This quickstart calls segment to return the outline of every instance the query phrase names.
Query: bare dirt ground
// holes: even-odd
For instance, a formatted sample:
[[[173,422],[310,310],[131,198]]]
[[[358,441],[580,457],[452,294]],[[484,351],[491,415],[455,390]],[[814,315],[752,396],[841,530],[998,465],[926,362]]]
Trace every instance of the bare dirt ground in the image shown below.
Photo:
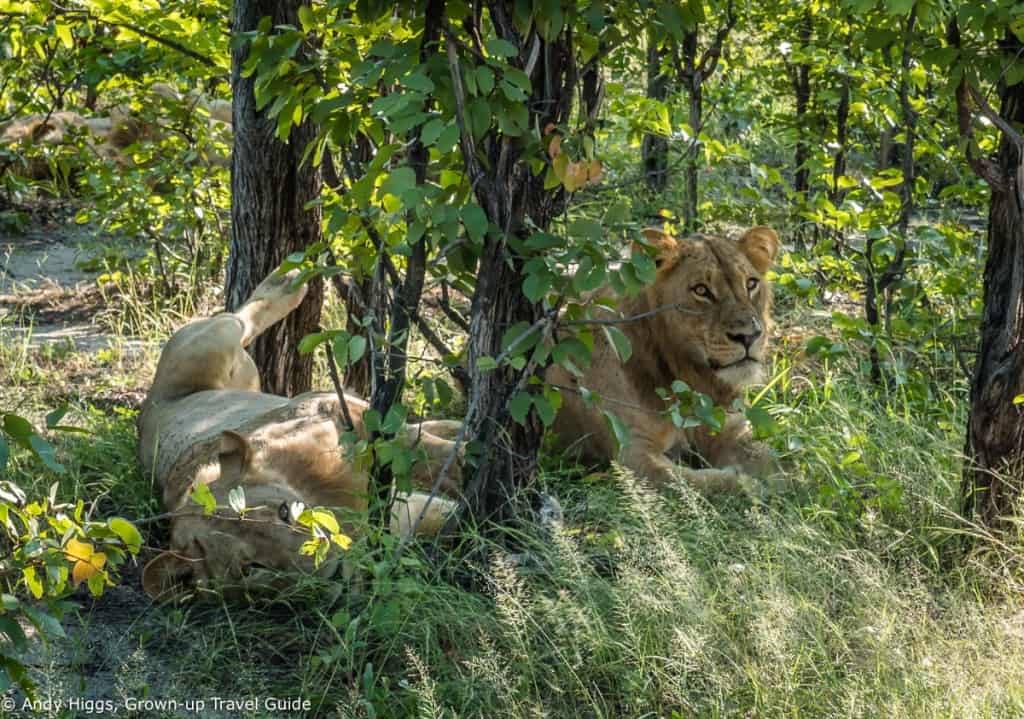
[[[89,253],[84,247],[97,239],[94,229],[75,224],[71,208],[55,207],[33,221],[25,234],[0,234],[0,342],[27,342],[30,347],[37,348],[57,343],[74,350],[93,351],[110,346],[110,335],[92,320],[104,302],[95,282],[99,272],[82,269]]]

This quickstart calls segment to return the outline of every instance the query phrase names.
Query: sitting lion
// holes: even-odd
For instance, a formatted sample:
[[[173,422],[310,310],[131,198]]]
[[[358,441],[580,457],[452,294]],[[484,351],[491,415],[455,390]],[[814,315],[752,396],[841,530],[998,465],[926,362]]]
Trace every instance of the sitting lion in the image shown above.
[[[311,537],[306,529],[294,525],[294,505],[365,509],[368,482],[366,469],[354,465],[338,442],[346,427],[339,399],[334,393],[308,393],[291,399],[261,392],[256,367],[244,347],[300,304],[307,288],[292,288],[293,273],[268,277],[240,310],[191,323],[175,333],[162,350],[155,377],[139,418],[140,458],[143,469],[161,491],[164,506],[171,515],[171,548],[147,563],[142,585],[151,597],[168,596],[189,585],[258,586],[263,579],[262,569],[316,571],[325,577],[335,570],[338,558],[333,554],[316,570],[312,558],[300,554],[300,546]],[[413,466],[413,484],[429,487],[454,446],[448,438],[458,431],[459,422],[436,421],[406,426],[402,439],[421,450],[425,460]],[[416,493],[396,499],[392,527],[399,532],[409,531],[428,495]],[[425,533],[437,531],[453,502],[435,498],[418,530]],[[206,484],[219,508],[210,516],[189,495],[196,485]],[[367,402],[346,396],[356,433],[366,435],[361,419]],[[247,508],[243,517],[229,508],[229,491],[241,486]],[[457,463],[443,489],[452,494],[458,490]]]
[[[705,426],[679,430],[664,413],[669,404],[655,391],[680,380],[728,409],[745,386],[761,378],[770,327],[771,287],[764,277],[779,248],[778,235],[768,227],[754,227],[736,241],[701,235],[678,239],[654,228],[643,232],[656,249],[656,280],[635,296],[617,299],[620,319],[637,318],[617,325],[632,343],[632,355],[623,364],[603,332],[595,332],[591,365],[580,378],[555,365],[547,370],[546,381],[562,388],[563,403],[553,427],[563,446],[577,450],[585,460],[604,461],[616,460],[657,485],[671,485],[680,475],[701,492],[734,491],[746,484],[745,473],[758,474],[768,467],[769,450],[747,438],[744,418],[731,413],[721,431],[712,435]],[[620,450],[601,410],[613,412],[630,433],[629,442]],[[677,467],[666,454],[697,454],[710,468]],[[581,387],[601,396],[600,407],[584,401]],[[596,291],[595,298],[614,296],[608,288]]]

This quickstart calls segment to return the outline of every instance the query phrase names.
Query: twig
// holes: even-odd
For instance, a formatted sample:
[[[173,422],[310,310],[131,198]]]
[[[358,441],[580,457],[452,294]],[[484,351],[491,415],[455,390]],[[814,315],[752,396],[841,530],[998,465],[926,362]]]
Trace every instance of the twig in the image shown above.
[[[344,420],[345,420],[346,428],[350,432],[355,430],[355,426],[348,407],[332,348],[325,343],[324,347],[327,360],[329,375],[333,385],[335,392],[338,397]]]
[[[450,303],[448,283],[442,280],[441,287],[441,298],[439,305],[445,315],[461,329],[465,332],[469,333],[469,323],[452,307]]]
[[[979,90],[973,84],[967,83],[967,89],[971,97],[977,105],[981,114],[988,119],[1001,130],[1005,137],[1018,147],[1024,149],[1024,137],[997,112],[991,106]]]
[[[669,311],[677,311],[683,314],[702,316],[704,312],[683,307],[681,303],[673,303],[675,304],[663,305],[642,313],[617,319],[603,320],[594,319],[561,321],[558,324],[562,326],[592,326],[615,325],[628,323],[637,321]]]

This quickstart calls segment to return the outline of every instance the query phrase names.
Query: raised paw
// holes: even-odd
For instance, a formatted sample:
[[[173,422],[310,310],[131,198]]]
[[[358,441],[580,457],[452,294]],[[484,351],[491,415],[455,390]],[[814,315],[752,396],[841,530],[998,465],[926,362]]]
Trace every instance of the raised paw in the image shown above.
[[[282,316],[295,309],[303,300],[308,290],[307,284],[303,283],[297,287],[293,286],[300,273],[300,269],[296,268],[284,273],[280,273],[276,270],[263,280],[255,289],[249,299],[247,303],[264,303],[282,311]]]

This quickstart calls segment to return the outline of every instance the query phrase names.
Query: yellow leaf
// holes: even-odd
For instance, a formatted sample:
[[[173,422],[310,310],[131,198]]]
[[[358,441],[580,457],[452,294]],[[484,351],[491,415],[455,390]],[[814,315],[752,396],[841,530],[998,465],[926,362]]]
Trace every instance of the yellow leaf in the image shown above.
[[[556,156],[552,162],[552,168],[555,175],[559,180],[564,182],[567,169],[569,163],[569,159],[567,155],[563,153]]]
[[[550,157],[554,158],[561,153],[561,136],[556,134],[552,138],[549,144],[548,151]]]
[[[351,546],[353,541],[351,537],[341,533],[336,533],[331,536],[332,541],[344,550],[348,550]]]
[[[601,162],[597,160],[593,160],[589,163],[588,172],[588,178],[590,182],[596,184],[601,181],[603,174],[603,167]]]
[[[94,553],[94,548],[90,543],[71,538],[65,546],[65,556],[68,562],[84,561],[88,562]]]
[[[571,162],[567,166],[563,180],[563,184],[568,192],[573,192],[586,184],[588,172],[588,163],[584,162]]]
[[[88,561],[78,561],[74,566],[72,574],[73,583],[76,585],[89,580],[94,576],[101,571],[106,559],[105,555],[101,553],[97,553]]]

